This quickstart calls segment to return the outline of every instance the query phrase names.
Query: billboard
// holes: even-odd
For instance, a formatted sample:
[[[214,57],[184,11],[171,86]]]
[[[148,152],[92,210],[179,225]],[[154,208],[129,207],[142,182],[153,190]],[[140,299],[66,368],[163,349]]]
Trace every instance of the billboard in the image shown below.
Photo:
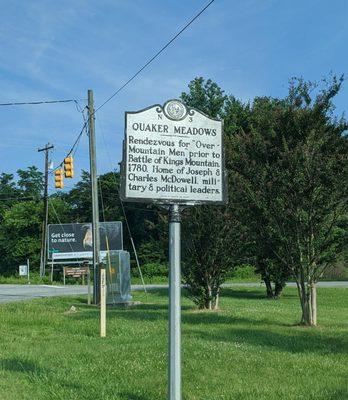
[[[54,260],[65,259],[85,259],[92,258],[93,243],[92,236],[92,223],[72,223],[70,224],[52,224],[48,225],[48,259],[52,260],[53,255]],[[107,250],[107,239],[108,241],[109,250],[123,250],[122,222],[118,221],[114,221],[112,222],[100,222],[100,257],[105,257]]]
[[[124,201],[133,201],[167,203],[200,204],[208,203],[223,204],[227,202],[226,179],[224,161],[222,121],[207,117],[200,111],[188,107],[178,100],[169,100],[163,105],[154,105],[146,109],[134,112],[125,112],[125,136],[121,169],[121,196]]]

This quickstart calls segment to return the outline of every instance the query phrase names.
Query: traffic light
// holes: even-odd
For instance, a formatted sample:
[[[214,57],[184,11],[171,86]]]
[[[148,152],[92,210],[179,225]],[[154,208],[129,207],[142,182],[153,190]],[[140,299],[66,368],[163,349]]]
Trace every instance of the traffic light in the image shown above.
[[[73,178],[74,174],[73,161],[73,157],[71,156],[69,156],[64,159],[64,169],[65,177],[68,178]]]
[[[55,188],[57,188],[62,189],[64,186],[63,177],[63,173],[62,169],[59,169],[55,171]]]

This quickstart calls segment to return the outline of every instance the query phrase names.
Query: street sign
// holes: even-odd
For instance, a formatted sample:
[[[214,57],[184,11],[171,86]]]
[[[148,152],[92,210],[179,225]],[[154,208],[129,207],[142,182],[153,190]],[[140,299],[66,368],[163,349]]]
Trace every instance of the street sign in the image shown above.
[[[157,105],[135,112],[125,112],[125,137],[123,147],[123,160],[121,164],[121,195],[123,200],[128,201],[154,202],[171,204],[175,203],[186,204],[196,204],[209,203],[222,204],[227,201],[222,132],[222,121],[210,118],[199,111],[186,106],[178,100],[169,100],[163,106]]]
[[[78,278],[88,274],[89,272],[89,268],[87,267],[81,267],[77,268],[69,267],[64,267],[64,272],[65,276],[70,276]]]
[[[19,276],[27,276],[28,274],[28,266],[26,265],[19,265]]]
[[[76,223],[74,224],[54,224],[48,225],[48,258],[51,259],[54,253],[54,260],[65,259],[87,259],[92,258],[93,241],[92,238],[92,223]],[[100,256],[104,258],[108,250],[123,250],[122,226],[122,222],[118,221],[112,222],[102,222],[99,224],[100,238]]]

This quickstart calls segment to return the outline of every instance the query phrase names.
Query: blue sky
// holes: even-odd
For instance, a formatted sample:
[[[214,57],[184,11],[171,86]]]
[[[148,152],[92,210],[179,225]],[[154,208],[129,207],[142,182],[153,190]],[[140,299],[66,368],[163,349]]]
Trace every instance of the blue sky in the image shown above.
[[[96,130],[98,149],[98,167],[100,173],[116,168],[120,159],[124,125],[124,111],[138,109],[179,96],[190,80],[197,76],[214,79],[227,93],[247,101],[258,95],[285,96],[289,77],[302,76],[306,79],[317,80],[331,72],[348,74],[347,40],[348,36],[348,2],[344,0],[322,1],[318,0],[294,1],[272,0],[216,0],[205,13],[147,69],[123,91],[97,113]],[[193,16],[206,4],[207,0],[116,0],[84,1],[80,0],[42,1],[2,1],[0,20],[0,102],[45,100],[70,98],[85,99],[88,88],[93,89],[96,105],[100,104],[122,84]],[[71,146],[82,126],[82,117],[73,103],[55,105],[0,107],[1,129],[0,153],[1,171],[12,172],[30,165],[43,166],[43,154],[36,151],[38,147],[50,142],[55,145],[52,161],[59,163]],[[76,169],[89,169],[87,138],[84,134],[75,157]],[[346,83],[337,100],[337,112],[341,113],[347,110],[348,86]],[[76,179],[65,184],[71,187]],[[84,107],[84,99],[79,104]]]

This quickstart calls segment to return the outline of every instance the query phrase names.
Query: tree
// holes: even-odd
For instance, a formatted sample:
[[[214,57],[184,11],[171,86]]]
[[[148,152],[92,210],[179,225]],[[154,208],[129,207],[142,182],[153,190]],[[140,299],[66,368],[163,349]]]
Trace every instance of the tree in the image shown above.
[[[0,243],[1,273],[12,273],[16,271],[19,263],[24,262],[29,257],[34,268],[38,266],[37,262],[39,258],[41,222],[42,218],[42,208],[39,202],[41,195],[43,184],[43,177],[42,173],[38,171],[36,167],[32,166],[25,170],[18,169],[17,173],[19,177],[17,183],[12,174],[2,173],[0,177]]]
[[[8,272],[12,274],[16,272],[19,264],[25,262],[28,257],[31,261],[31,265],[35,268],[38,268],[41,242],[40,241],[40,234],[42,219],[42,205],[36,201],[29,201],[25,202],[19,202],[15,204],[4,213],[0,233],[0,252],[2,260],[2,273]]]
[[[187,211],[183,218],[183,251],[185,256],[182,268],[184,280],[188,287],[189,297],[202,309],[218,309],[219,297],[222,283],[225,281],[227,275],[238,262],[238,255],[241,249],[240,245],[243,239],[247,239],[243,234],[243,228],[233,216],[233,212],[227,207],[197,206]]]
[[[232,97],[225,113],[225,129],[230,133],[226,142],[226,164],[230,178],[230,206],[241,225],[248,231],[249,246],[244,248],[243,255],[243,262],[252,264],[266,285],[266,296],[271,299],[278,299],[290,274],[288,270],[279,260],[272,251],[273,239],[272,232],[267,229],[267,220],[260,211],[261,202],[255,203],[255,194],[247,187],[248,180],[242,181],[240,177],[248,177],[258,189],[267,187],[268,181],[268,170],[267,157],[272,156],[264,149],[262,136],[259,141],[256,140],[257,136],[253,135],[256,125],[272,124],[272,116],[269,111],[270,99],[256,98],[253,104],[243,104]],[[255,137],[254,141],[250,144],[250,137]],[[272,127],[267,125],[271,132]]]
[[[1,173],[0,176],[0,223],[2,220],[3,214],[10,206],[16,202],[19,195],[19,191],[14,180],[13,174]]]
[[[19,177],[17,184],[19,190],[21,194],[28,196],[32,196],[36,198],[40,198],[43,191],[44,182],[43,177],[43,173],[38,170],[36,166],[30,166],[26,170],[18,169],[17,173]]]
[[[229,207],[211,206],[194,206],[183,214],[183,250],[184,260],[182,269],[184,282],[188,285],[188,294],[200,308],[213,309],[217,308],[221,285],[234,265],[236,252],[239,242],[240,232]],[[186,105],[197,108],[209,116],[215,118],[222,116],[228,99],[218,85],[210,80],[206,81],[202,78],[197,78],[190,82],[188,93],[182,93],[181,98]]]
[[[197,109],[204,112],[207,115],[213,118],[218,118],[222,116],[227,98],[223,91],[216,83],[209,79],[206,82],[203,77],[198,77],[191,81],[188,85],[189,89],[188,93],[184,92],[181,94],[181,98],[184,103],[189,106]]]
[[[243,192],[250,206],[255,220],[273,255],[281,266],[289,271],[296,282],[302,309],[302,323],[306,325],[317,325],[316,284],[326,270],[337,258],[341,253],[346,232],[343,227],[347,209],[347,187],[341,183],[348,181],[348,142],[344,133],[347,128],[346,120],[333,117],[333,99],[340,90],[343,79],[334,76],[329,80],[325,81],[323,87],[300,80],[292,80],[288,96],[283,100],[264,98],[255,99],[252,109],[251,127],[249,132],[236,135],[230,149],[229,159],[235,185]]]

